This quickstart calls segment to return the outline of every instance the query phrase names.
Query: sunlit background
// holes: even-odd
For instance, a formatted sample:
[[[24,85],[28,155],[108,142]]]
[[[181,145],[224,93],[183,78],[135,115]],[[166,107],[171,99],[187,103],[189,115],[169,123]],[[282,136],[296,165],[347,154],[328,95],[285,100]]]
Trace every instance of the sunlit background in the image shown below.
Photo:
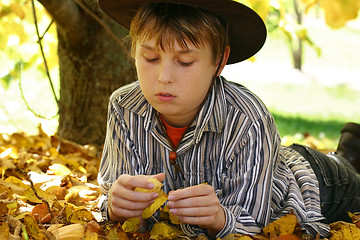
[[[293,68],[288,37],[284,31],[273,29],[270,21],[268,38],[263,48],[252,60],[228,66],[224,70],[223,75],[229,80],[243,84],[259,96],[273,113],[280,131],[284,144],[309,141],[309,137],[319,148],[332,149],[336,147],[342,125],[349,121],[360,122],[360,18],[348,21],[344,27],[334,30],[325,23],[323,14],[318,10],[303,16],[302,31],[306,28],[306,34],[311,40],[310,44],[304,44],[302,71]],[[4,12],[9,8],[11,13],[0,15],[0,128],[0,133],[24,132],[28,134],[37,134],[39,123],[49,135],[55,134],[58,122],[56,116],[57,108],[48,79],[45,74],[34,25],[31,10],[23,7],[24,1],[0,0],[0,12]],[[57,42],[55,24],[52,24],[43,39],[44,49],[50,69],[50,73],[57,97],[59,90],[59,80],[57,64],[56,46]],[[40,4],[36,3],[40,32],[45,32],[51,20],[42,9]]]

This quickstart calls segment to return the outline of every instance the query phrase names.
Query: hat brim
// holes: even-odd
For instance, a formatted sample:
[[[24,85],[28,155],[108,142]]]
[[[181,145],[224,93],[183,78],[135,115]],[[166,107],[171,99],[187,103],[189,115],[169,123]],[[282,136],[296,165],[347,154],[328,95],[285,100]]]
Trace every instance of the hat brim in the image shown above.
[[[130,28],[130,25],[134,15],[142,4],[151,2],[158,3],[173,3],[189,5],[206,10],[222,18],[228,22],[229,26],[229,39],[231,51],[227,64],[233,64],[248,59],[259,51],[265,43],[267,33],[265,25],[263,21],[257,13],[248,7],[240,3],[230,0],[147,0],[98,0],[100,8],[108,15],[116,21],[128,29]]]

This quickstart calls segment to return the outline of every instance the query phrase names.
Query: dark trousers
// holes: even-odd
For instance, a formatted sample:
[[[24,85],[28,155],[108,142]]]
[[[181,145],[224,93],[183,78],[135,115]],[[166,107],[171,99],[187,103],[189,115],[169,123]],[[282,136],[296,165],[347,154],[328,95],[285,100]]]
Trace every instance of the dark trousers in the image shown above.
[[[347,213],[349,212],[353,213],[360,212],[360,174],[355,171],[350,165],[341,163],[336,161],[327,155],[308,147],[296,144],[292,144],[291,148],[300,153],[304,158],[308,160],[319,182],[321,209],[322,214],[326,219],[323,223],[329,223],[337,221],[345,221],[350,222],[351,220]]]

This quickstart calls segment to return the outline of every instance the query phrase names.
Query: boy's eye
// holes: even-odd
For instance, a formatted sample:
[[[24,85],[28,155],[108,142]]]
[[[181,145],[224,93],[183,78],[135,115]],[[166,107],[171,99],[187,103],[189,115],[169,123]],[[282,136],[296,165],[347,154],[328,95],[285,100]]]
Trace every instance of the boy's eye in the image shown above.
[[[158,60],[160,58],[146,58],[145,56],[145,60],[148,62],[154,62]]]
[[[183,66],[188,67],[186,66],[191,66],[193,62],[185,62],[179,61],[179,63]]]

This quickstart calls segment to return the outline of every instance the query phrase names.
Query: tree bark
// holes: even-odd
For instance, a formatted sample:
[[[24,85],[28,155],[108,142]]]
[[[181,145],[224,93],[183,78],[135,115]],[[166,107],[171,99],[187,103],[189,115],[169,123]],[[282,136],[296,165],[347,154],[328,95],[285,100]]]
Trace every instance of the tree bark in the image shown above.
[[[293,40],[292,45],[292,50],[293,66],[295,69],[302,70],[302,64],[303,58],[302,60],[303,52],[303,41],[298,35],[297,38]],[[300,25],[302,25],[303,17],[302,19],[302,14],[299,8],[299,5],[298,0],[294,0],[293,3],[294,3],[294,7],[296,18],[297,23]]]
[[[98,7],[96,0],[39,0],[51,15],[57,24],[60,80],[59,121],[58,134],[62,137],[81,144],[90,144],[101,145],[104,140],[106,129],[107,108],[109,97],[115,89],[135,80],[136,74],[133,62],[126,51],[110,34],[109,29],[120,39],[127,35],[127,31],[112,20],[105,16]]]

